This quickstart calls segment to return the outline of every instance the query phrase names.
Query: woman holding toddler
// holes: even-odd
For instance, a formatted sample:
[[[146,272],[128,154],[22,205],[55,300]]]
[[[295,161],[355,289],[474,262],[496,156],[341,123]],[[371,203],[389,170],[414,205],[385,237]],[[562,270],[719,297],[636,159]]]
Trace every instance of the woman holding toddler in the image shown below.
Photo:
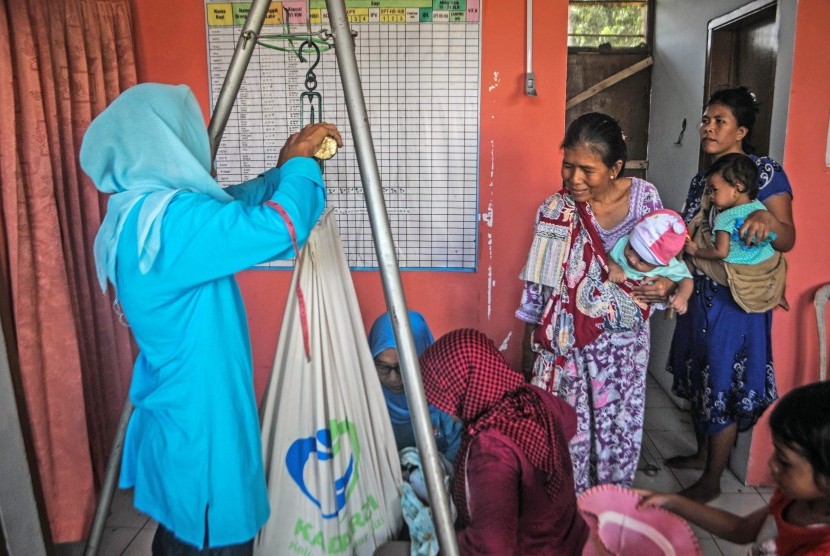
[[[670,467],[704,469],[701,478],[681,494],[704,503],[720,495],[720,476],[726,467],[738,432],[749,429],[777,397],[772,356],[772,308],[782,302],[785,263],[779,253],[791,250],[795,240],[795,229],[792,216],[792,189],[783,168],[770,158],[756,156],[750,141],[757,111],[754,96],[744,87],[716,91],[707,102],[700,126],[701,145],[704,152],[715,160],[713,167],[693,177],[682,215],[696,240],[686,246],[694,269],[694,287],[687,314],[678,318],[667,369],[674,374],[673,393],[690,401],[698,446],[695,454],[672,457],[665,462]],[[739,221],[723,226],[727,210],[743,210]],[[739,275],[750,271],[754,280],[745,285]],[[757,173],[742,170],[748,158],[754,165]],[[775,251],[771,256],[755,257],[752,252]],[[762,272],[771,277],[758,282]]]

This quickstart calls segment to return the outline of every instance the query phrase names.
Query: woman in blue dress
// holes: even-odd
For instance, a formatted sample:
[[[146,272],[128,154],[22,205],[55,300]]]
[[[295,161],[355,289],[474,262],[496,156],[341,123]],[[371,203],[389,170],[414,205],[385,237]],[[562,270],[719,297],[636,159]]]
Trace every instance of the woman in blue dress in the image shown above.
[[[705,503],[720,494],[720,478],[726,466],[738,432],[748,430],[777,397],[773,365],[771,335],[772,311],[748,314],[735,303],[729,288],[698,272],[694,275],[695,289],[689,301],[689,311],[677,320],[667,370],[674,374],[673,393],[690,401],[698,444],[696,454],[670,458],[665,462],[669,467],[703,469],[703,473],[697,482],[681,492],[688,497]],[[763,242],[774,233],[772,244],[776,250],[784,252],[791,250],[795,240],[795,229],[792,214],[792,192],[789,181],[781,166],[770,158],[756,155],[750,141],[757,110],[754,96],[744,87],[716,91],[707,102],[700,126],[701,145],[704,152],[715,159],[730,153],[745,153],[755,161],[759,174],[757,199],[769,210],[759,210],[748,216],[738,232],[748,244]],[[687,225],[701,210],[712,222],[715,210],[707,208],[704,173],[700,172],[692,180],[683,212]]]
[[[83,137],[79,163],[101,192],[109,194],[106,214],[96,237],[94,249],[97,274],[102,291],[111,283],[140,352],[134,366],[129,395],[134,407],[124,441],[119,487],[134,488],[134,505],[158,523],[152,554],[250,556],[255,535],[268,518],[269,510],[253,381],[250,341],[243,301],[234,274],[258,263],[293,256],[293,238],[302,245],[325,207],[326,190],[319,165],[312,157],[328,135],[343,143],[335,126],[324,123],[311,125],[291,136],[280,151],[279,165],[246,182],[223,189],[211,175],[210,143],[200,107],[189,87],[144,82],[125,91],[94,119]],[[280,213],[290,216],[290,228]]]

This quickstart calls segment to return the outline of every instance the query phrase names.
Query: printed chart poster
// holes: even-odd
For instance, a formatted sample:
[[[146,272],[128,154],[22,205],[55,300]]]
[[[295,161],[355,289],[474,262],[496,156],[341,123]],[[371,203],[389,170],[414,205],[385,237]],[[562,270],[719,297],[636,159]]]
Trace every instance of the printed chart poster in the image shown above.
[[[480,0],[358,0],[345,2],[355,40],[356,54],[386,205],[401,269],[474,271],[477,259],[479,108],[480,88]],[[276,35],[317,33],[331,28],[323,0],[288,0],[272,3],[216,155],[218,181],[224,186],[242,182],[277,164],[280,147],[289,135],[311,121],[330,121],[340,128],[345,144],[334,158],[325,162],[324,173],[328,191],[328,206],[334,209],[349,265],[356,270],[378,267],[333,41],[321,44],[319,60],[314,69],[319,97],[307,94],[306,75],[317,55],[303,51],[304,62],[296,55],[302,40],[289,41]],[[215,106],[251,2],[206,1],[206,16],[211,105]],[[270,263],[264,266],[284,267],[286,263]]]

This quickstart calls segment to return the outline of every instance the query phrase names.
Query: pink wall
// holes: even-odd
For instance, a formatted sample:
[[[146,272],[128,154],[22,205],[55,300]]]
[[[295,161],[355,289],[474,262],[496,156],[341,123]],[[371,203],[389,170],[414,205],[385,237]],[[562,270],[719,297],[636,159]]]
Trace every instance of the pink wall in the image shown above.
[[[526,97],[523,92],[525,61],[525,3],[500,1],[483,1],[481,107],[480,188],[480,213],[492,212],[492,227],[484,222],[480,225],[478,271],[474,273],[404,272],[401,277],[408,307],[422,311],[436,336],[458,327],[474,327],[483,330],[499,344],[509,336],[508,358],[518,367],[521,324],[512,316],[520,297],[520,282],[517,278],[529,245],[534,214],[539,202],[559,187],[560,142],[564,132],[566,60],[567,0],[557,0],[536,4],[534,12],[534,69],[539,97]],[[208,107],[208,87],[204,3],[197,0],[178,1],[173,9],[167,0],[133,0],[140,80],[189,84],[204,107]],[[252,336],[257,394],[261,395],[270,372],[290,278],[288,271],[245,271],[238,276],[247,307]],[[355,272],[353,276],[365,324],[369,325],[386,307],[378,272]],[[345,128],[347,120],[334,123]]]
[[[774,355],[779,394],[783,395],[795,386],[817,381],[818,377],[818,339],[813,300],[816,289],[830,281],[830,251],[828,247],[828,203],[830,199],[830,170],[825,165],[825,152],[830,114],[830,74],[827,70],[827,60],[830,56],[830,46],[822,22],[830,19],[830,4],[824,0],[799,0],[796,24],[795,46],[786,140],[783,164],[793,186],[794,194],[793,212],[797,230],[796,246],[788,255],[789,268],[787,284],[787,297],[791,305],[790,312],[776,311],[774,319]],[[770,482],[766,462],[772,451],[771,440],[765,418],[756,429],[753,440],[748,477],[750,482]]]
[[[559,143],[564,131],[567,0],[536,3],[534,65],[539,96],[534,98],[523,95],[525,14],[520,2],[483,1],[480,176],[480,213],[493,212],[492,226],[480,224],[479,271],[471,273],[404,272],[402,278],[408,306],[424,313],[436,335],[464,325],[482,329],[499,344],[510,335],[508,357],[518,366],[521,326],[512,316],[519,297],[519,273],[529,242],[533,215],[538,202],[558,187]],[[784,164],[795,189],[794,214],[798,230],[797,247],[787,256],[790,264],[787,295],[792,307],[791,312],[776,311],[774,328],[776,369],[781,393],[818,378],[817,332],[812,304],[815,289],[830,280],[828,259],[826,213],[830,189],[830,174],[823,163],[830,106],[830,78],[825,61],[830,55],[830,46],[819,22],[830,20],[830,4],[822,0],[799,0],[795,49]],[[189,84],[205,108],[209,104],[203,2],[196,0],[180,1],[173,10],[167,0],[134,0],[140,80]],[[286,271],[246,271],[238,276],[245,297],[252,334],[257,392],[261,394],[271,368],[290,276]],[[358,272],[353,274],[365,324],[386,309],[378,273]],[[748,474],[750,483],[769,482],[766,461],[772,449],[765,418],[755,430]]]

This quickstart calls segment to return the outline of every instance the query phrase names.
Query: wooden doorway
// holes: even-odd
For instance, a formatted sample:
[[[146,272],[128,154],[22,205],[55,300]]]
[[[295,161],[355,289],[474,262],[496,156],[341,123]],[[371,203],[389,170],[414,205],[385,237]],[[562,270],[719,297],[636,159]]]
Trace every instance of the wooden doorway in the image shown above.
[[[708,28],[707,62],[704,98],[708,99],[711,93],[719,89],[744,85],[755,94],[759,110],[751,140],[758,153],[765,155],[769,153],[771,123],[778,45],[777,1],[758,0],[710,21]]]

